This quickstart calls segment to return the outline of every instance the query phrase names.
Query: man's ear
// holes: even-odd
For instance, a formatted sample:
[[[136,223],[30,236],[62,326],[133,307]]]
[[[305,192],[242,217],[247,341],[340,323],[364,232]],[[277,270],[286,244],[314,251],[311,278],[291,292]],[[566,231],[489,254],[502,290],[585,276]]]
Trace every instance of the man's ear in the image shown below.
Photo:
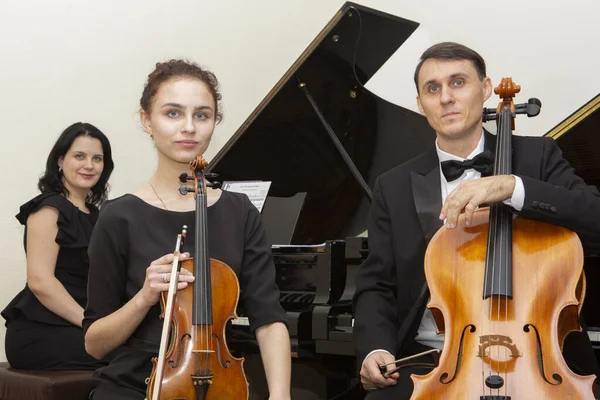
[[[150,121],[150,117],[146,111],[141,109],[139,115],[142,126],[145,132],[152,137],[153,135]]]
[[[416,97],[417,105],[419,110],[422,115],[426,115],[425,114],[423,107],[421,103],[420,98],[419,96]]]
[[[489,77],[485,77],[482,83],[483,83],[484,97],[484,102],[488,100],[490,97],[492,93],[493,85],[491,80]]]

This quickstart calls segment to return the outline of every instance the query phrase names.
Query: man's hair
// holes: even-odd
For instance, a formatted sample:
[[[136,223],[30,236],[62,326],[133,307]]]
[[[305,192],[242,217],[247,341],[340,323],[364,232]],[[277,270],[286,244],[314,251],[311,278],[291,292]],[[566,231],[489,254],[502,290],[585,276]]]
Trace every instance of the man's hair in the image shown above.
[[[483,80],[486,76],[486,67],[485,62],[479,53],[463,45],[453,42],[442,42],[429,47],[421,56],[420,61],[416,67],[414,75],[414,81],[417,89],[417,93],[419,93],[418,78],[420,71],[424,62],[429,59],[454,60],[467,60],[471,61],[477,72],[480,80]]]

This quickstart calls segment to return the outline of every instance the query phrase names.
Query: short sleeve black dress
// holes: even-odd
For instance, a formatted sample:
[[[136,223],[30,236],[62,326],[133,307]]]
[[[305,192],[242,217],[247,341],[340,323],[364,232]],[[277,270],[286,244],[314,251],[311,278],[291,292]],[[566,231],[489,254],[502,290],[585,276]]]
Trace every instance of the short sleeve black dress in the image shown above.
[[[83,330],[43,306],[27,285],[0,314],[5,318],[7,330],[5,341],[6,356],[12,367],[22,369],[51,370],[94,369],[106,364],[96,360],[85,352]],[[55,275],[75,301],[82,307],[86,307],[87,297],[87,283],[89,264],[87,250],[90,238],[99,213],[97,208],[88,204],[89,214],[83,212],[62,195],[57,193],[42,193],[20,207],[20,213],[15,217],[25,226],[24,245],[26,252],[27,232],[26,222],[29,216],[44,207],[52,207],[58,210],[58,231],[55,241],[60,247],[56,262]]]
[[[174,251],[177,234],[181,232],[183,225],[188,225],[188,231],[185,250],[193,254],[195,212],[170,211],[155,207],[133,195],[127,194],[104,205],[90,243],[89,252],[91,262],[88,289],[88,304],[85,310],[84,332],[97,320],[116,311],[131,299],[143,286],[146,270],[152,261]],[[260,214],[245,195],[224,191],[218,201],[207,209],[208,238],[210,257],[222,261],[231,267],[239,279],[241,291],[240,302],[249,318],[251,330],[273,322],[285,322],[285,314],[279,303],[279,290],[275,283],[275,271],[270,248],[261,224]],[[152,367],[151,357],[157,355],[163,322],[159,317],[161,307],[157,304],[148,313],[140,325],[123,345],[109,365],[98,370],[96,374],[98,385],[93,395],[93,400],[116,399],[144,399],[146,388],[145,379],[150,375]]]

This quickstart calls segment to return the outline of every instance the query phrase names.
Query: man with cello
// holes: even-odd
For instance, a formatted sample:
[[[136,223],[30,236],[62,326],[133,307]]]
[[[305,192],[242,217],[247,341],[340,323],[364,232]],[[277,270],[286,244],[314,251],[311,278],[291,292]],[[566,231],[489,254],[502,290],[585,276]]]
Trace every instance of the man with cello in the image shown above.
[[[483,129],[482,112],[484,103],[492,94],[492,82],[486,75],[485,61],[477,52],[457,43],[446,42],[434,45],[423,53],[414,75],[418,107],[436,133],[436,141],[429,151],[381,175],[376,181],[368,223],[370,254],[357,273],[354,303],[356,353],[363,387],[368,391],[367,399],[409,399],[413,391],[412,374],[422,375],[428,373],[433,365],[411,359],[410,364],[392,373],[397,359],[434,349],[442,349],[445,335],[439,334],[432,313],[425,308],[429,297],[424,272],[424,258],[428,244],[439,228],[456,229],[461,213],[468,228],[478,207],[496,203],[505,203],[514,215],[563,227],[576,232],[583,242],[598,242],[600,235],[600,194],[595,187],[586,185],[565,160],[553,139],[534,137],[513,137],[512,142],[512,174],[492,175],[496,137]],[[581,375],[597,374],[598,366],[586,331],[570,333],[564,344],[563,355],[571,371]]]

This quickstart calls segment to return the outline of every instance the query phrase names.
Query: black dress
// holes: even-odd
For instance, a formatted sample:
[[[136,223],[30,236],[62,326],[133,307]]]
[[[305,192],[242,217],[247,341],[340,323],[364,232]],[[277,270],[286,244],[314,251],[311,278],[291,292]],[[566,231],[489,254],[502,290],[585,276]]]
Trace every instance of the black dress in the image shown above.
[[[89,252],[91,262],[88,289],[89,302],[85,310],[84,331],[95,321],[116,311],[131,299],[143,286],[146,270],[152,261],[174,251],[177,236],[184,224],[188,226],[185,250],[193,254],[195,212],[180,212],[164,210],[153,206],[133,195],[127,194],[104,205],[90,243]],[[251,330],[273,322],[285,322],[285,314],[279,303],[279,290],[275,283],[275,271],[270,248],[261,224],[260,214],[245,195],[224,191],[218,201],[207,209],[208,238],[210,257],[222,261],[232,268],[241,283],[240,304],[249,318]],[[132,335],[120,348],[118,353],[108,366],[100,369],[95,373],[99,384],[93,395],[93,400],[114,399],[144,399],[146,390],[145,379],[149,377],[152,369],[151,357],[157,355],[163,322],[159,317],[160,308],[158,304],[152,307],[142,322]]]
[[[70,370],[83,369],[92,370],[106,364],[96,360],[85,352],[82,329],[52,312],[42,305],[26,284],[25,288],[11,301],[1,314],[5,318],[7,329],[5,340],[5,348],[7,359],[13,368],[43,370]],[[58,231],[55,241],[60,246],[55,268],[55,276],[79,305],[85,307],[87,300],[87,284],[89,261],[87,250],[92,231],[98,217],[98,209],[88,204],[89,214],[84,213],[63,196],[56,193],[43,193],[21,206],[17,219],[25,226],[24,245],[26,252],[27,234],[26,222],[29,216],[45,206],[56,208],[59,212],[57,221]]]

